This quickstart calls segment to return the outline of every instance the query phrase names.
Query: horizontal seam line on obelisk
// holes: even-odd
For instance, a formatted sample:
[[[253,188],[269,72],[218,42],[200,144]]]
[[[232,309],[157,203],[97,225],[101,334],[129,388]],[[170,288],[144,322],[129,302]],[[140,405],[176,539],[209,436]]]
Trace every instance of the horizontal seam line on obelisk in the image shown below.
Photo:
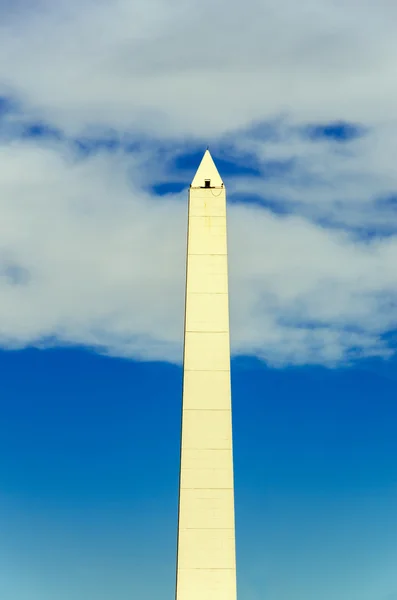
[[[229,408],[205,408],[199,407],[201,408],[183,408],[183,410],[184,412],[189,411],[202,411],[221,412],[231,412],[231,409]]]
[[[181,489],[184,490],[192,490],[196,491],[201,490],[215,491],[220,490],[233,491],[234,488],[232,487],[227,487],[229,488],[224,487],[206,488],[208,487],[202,488],[191,488],[183,487],[182,485]]]
[[[189,288],[187,296],[192,295],[228,295],[228,292],[207,292],[209,291],[204,292],[198,291],[200,292],[193,291],[189,291]]]
[[[197,570],[214,571],[234,571],[236,570],[236,566],[232,566],[234,567],[178,567],[178,570],[185,571]]]
[[[210,451],[219,450],[231,450],[232,448],[232,446],[222,447],[204,447],[198,446],[200,447],[194,446],[196,447],[190,446],[182,445],[182,449],[187,450],[212,450]]]
[[[188,329],[187,328],[186,333],[194,333],[213,334],[222,334],[229,333],[229,330],[202,330]]]
[[[235,527],[181,527],[182,532],[183,531],[234,531]]]
[[[187,372],[210,372],[208,373],[217,372],[230,372],[230,368],[228,369],[189,369],[185,368],[184,371]]]

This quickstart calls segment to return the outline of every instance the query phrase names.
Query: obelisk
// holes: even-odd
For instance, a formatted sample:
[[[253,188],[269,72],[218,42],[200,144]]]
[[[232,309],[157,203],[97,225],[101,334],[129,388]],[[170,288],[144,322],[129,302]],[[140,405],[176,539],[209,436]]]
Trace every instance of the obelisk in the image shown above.
[[[185,321],[181,456],[176,595],[176,600],[236,600],[236,570],[232,430],[228,289],[227,232],[226,219],[226,193],[224,185],[208,149],[204,155],[190,187],[189,195]]]

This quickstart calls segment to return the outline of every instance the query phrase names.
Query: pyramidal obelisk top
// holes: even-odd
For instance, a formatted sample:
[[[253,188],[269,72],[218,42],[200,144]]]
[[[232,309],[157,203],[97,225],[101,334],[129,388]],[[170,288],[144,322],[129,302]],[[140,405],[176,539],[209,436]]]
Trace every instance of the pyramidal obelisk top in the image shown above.
[[[211,155],[209,150],[207,149],[204,154],[200,164],[195,175],[191,184],[191,187],[195,188],[208,187],[223,187],[223,182]],[[206,182],[210,182],[210,185],[206,185]]]

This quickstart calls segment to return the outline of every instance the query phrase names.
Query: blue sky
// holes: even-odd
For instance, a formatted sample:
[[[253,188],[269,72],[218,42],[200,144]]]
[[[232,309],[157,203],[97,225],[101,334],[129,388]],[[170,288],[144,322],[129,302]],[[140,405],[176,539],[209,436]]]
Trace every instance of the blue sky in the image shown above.
[[[181,379],[180,366],[103,357],[83,350],[31,350],[0,353],[2,377],[1,464],[0,468],[2,529],[0,551],[4,566],[0,582],[3,597],[20,599],[43,598],[171,598],[174,584]],[[233,384],[239,589],[241,598],[326,598],[389,599],[396,588],[395,569],[397,524],[396,507],[396,394],[395,365],[390,365],[391,376],[372,361],[353,368],[330,370],[319,366],[276,370],[248,358],[233,361]]]
[[[397,451],[396,422],[397,238],[396,215],[397,182],[396,7],[386,0],[357,7],[355,0],[278,1],[214,2],[147,0],[105,2],[78,0],[0,0],[0,151],[0,598],[7,600],[164,600],[174,595],[181,392],[187,189],[208,143],[227,188],[239,600],[397,600]],[[203,30],[211,43],[203,46]]]

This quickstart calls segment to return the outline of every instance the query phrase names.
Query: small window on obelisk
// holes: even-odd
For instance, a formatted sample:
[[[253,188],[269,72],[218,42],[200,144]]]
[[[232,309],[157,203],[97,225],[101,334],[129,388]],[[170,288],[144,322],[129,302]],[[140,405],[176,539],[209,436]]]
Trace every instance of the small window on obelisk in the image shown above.
[[[211,186],[211,180],[207,179],[205,181],[205,188],[210,188]]]

